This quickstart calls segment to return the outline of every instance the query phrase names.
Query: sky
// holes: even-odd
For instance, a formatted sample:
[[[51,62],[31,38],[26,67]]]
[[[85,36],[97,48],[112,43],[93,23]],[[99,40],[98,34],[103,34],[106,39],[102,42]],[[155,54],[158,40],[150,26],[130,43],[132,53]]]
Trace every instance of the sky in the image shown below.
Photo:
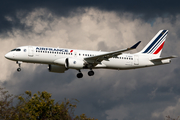
[[[180,114],[180,83],[179,79],[180,75],[179,58],[172,59],[171,63],[167,65],[131,70],[120,71],[112,70],[102,70],[104,69],[94,70],[96,74],[90,78],[87,74],[88,70],[82,70],[84,77],[81,79],[76,78],[77,70],[69,70],[62,74],[52,73],[47,70],[47,65],[22,63],[22,71],[18,73],[16,70],[18,66],[15,62],[5,59],[4,55],[11,50],[19,46],[33,45],[40,46],[57,47],[77,49],[112,51],[129,47],[138,41],[142,41],[136,50],[129,52],[134,53],[140,51],[160,29],[168,29],[169,31],[161,56],[164,57],[172,55],[180,56],[179,50],[180,42],[180,14],[179,1],[165,1],[159,0],[143,1],[139,0],[133,1],[121,0],[123,1],[111,0],[104,1],[100,0],[93,1],[75,0],[64,1],[62,0],[57,1],[53,0],[49,1],[45,0],[34,1],[12,0],[1,2],[0,7],[0,67],[1,71],[0,78],[0,83],[1,87],[5,87],[9,92],[18,95],[29,89],[33,93],[37,93],[37,91],[46,91],[52,94],[52,98],[58,101],[62,101],[66,98],[72,99],[74,98],[79,100],[75,114],[78,115],[84,113],[89,117],[93,117],[102,120],[154,120],[162,120],[169,115],[176,119]]]

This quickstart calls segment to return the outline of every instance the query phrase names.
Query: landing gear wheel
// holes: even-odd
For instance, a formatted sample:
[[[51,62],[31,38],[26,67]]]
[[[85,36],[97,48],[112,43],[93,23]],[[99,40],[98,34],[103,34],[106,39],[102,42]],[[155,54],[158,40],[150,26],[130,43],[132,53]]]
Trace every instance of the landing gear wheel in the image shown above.
[[[21,65],[22,61],[16,61],[16,64],[18,64],[19,68],[17,68],[17,71],[20,72],[21,70]]]
[[[21,68],[17,68],[17,71],[20,72],[21,70]]]
[[[82,78],[83,76],[83,74],[82,73],[78,73],[77,76],[77,78]]]
[[[94,75],[94,71],[89,71],[88,74],[89,76],[93,76]]]

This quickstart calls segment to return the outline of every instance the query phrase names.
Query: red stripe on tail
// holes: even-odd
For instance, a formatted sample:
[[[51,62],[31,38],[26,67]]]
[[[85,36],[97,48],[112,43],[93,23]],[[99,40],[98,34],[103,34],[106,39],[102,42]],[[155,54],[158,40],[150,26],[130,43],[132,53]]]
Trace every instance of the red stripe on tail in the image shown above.
[[[158,54],[162,49],[164,45],[165,41],[161,44],[161,46],[152,54]]]

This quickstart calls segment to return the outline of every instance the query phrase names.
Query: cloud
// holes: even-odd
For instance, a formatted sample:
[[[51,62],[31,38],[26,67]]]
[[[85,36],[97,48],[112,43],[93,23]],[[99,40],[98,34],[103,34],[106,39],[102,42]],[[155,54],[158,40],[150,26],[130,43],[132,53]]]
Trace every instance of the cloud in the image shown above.
[[[152,117],[157,118],[168,116],[170,116],[172,118],[178,118],[176,117],[180,116],[179,112],[180,108],[180,99],[178,99],[176,104],[174,105],[167,106],[163,111],[160,112],[156,111],[158,112],[153,112],[152,115]]]
[[[149,95],[152,100],[156,95],[156,91],[159,89],[157,88],[155,88]]]
[[[118,118],[131,119],[135,118],[142,119],[155,119],[151,114],[152,113],[160,108],[168,107],[167,102],[170,106],[179,93],[174,91],[179,91],[179,66],[176,65],[179,64],[178,59],[172,60],[172,64],[168,65],[154,67],[134,70],[121,71],[109,70],[94,70],[95,74],[92,78],[87,75],[88,70],[81,70],[84,74],[83,79],[77,79],[75,75],[79,72],[75,70],[67,70],[64,74],[48,73],[46,65],[27,64],[25,63],[22,64],[22,71],[19,73],[16,72],[17,65],[15,63],[4,58],[4,55],[10,50],[19,46],[30,45],[70,48],[75,49],[97,50],[110,51],[121,49],[131,46],[138,41],[141,40],[142,42],[136,50],[131,51],[131,54],[141,50],[160,29],[169,29],[168,37],[163,51],[162,56],[167,56],[172,54],[180,55],[178,47],[180,45],[179,40],[179,28],[177,27],[179,24],[180,15],[176,15],[176,20],[171,24],[171,18],[165,17],[164,18],[158,17],[151,23],[145,21],[131,13],[125,12],[119,15],[118,13],[111,11],[110,12],[95,8],[85,8],[80,10],[84,11],[80,14],[76,14],[71,16],[59,16],[49,9],[43,8],[36,8],[29,11],[17,11],[16,15],[15,15],[23,29],[15,27],[1,34],[0,41],[1,42],[0,47],[1,51],[0,56],[0,66],[1,70],[0,81],[9,91],[15,94],[19,94],[26,90],[31,90],[33,93],[45,90],[51,93],[56,100],[62,100],[65,98],[77,98],[80,102],[78,106],[76,114],[85,113],[90,117],[94,117],[100,119],[120,119]],[[6,19],[11,23],[14,20],[12,15],[6,15]],[[162,116],[157,118],[163,118]]]
[[[157,17],[165,17],[169,18],[171,17],[173,18],[171,22],[172,22],[176,19],[176,15],[178,15],[180,10],[178,5],[180,1],[176,0],[172,2],[161,1],[161,0],[157,1],[153,0],[154,1],[141,1],[139,0],[130,2],[125,0],[121,1],[113,0],[115,1],[109,0],[104,1],[100,0],[92,1],[87,1],[77,0],[76,2],[72,0],[68,1],[61,0],[59,1],[52,0],[50,1],[37,1],[25,2],[21,0],[15,0],[13,1],[3,1],[0,6],[1,10],[0,15],[0,33],[4,34],[8,31],[10,31],[15,27],[22,30],[26,29],[26,26],[23,25],[19,19],[16,13],[23,12],[27,14],[30,12],[35,9],[39,9],[41,8],[48,9],[54,13],[52,14],[54,14],[60,17],[67,17],[74,16],[86,13],[85,9],[90,8],[96,8],[102,11],[107,12],[111,11],[119,14],[119,16],[123,15],[125,11],[126,12],[133,14],[133,19],[139,18],[148,22],[152,22],[153,23]]]
[[[118,120],[122,120],[125,119],[128,115],[128,110],[126,109],[129,109],[123,106],[118,106],[120,107],[116,107],[111,110],[107,110],[105,113],[109,116],[107,116],[107,120],[116,120],[114,119]]]

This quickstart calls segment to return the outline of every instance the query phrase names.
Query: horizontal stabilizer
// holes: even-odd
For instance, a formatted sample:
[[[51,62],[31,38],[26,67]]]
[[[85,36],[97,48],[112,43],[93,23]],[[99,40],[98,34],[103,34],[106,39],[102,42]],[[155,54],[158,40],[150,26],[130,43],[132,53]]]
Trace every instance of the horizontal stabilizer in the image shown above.
[[[150,60],[152,61],[156,61],[168,59],[174,58],[178,57],[174,55],[171,56],[167,57],[163,57]]]

